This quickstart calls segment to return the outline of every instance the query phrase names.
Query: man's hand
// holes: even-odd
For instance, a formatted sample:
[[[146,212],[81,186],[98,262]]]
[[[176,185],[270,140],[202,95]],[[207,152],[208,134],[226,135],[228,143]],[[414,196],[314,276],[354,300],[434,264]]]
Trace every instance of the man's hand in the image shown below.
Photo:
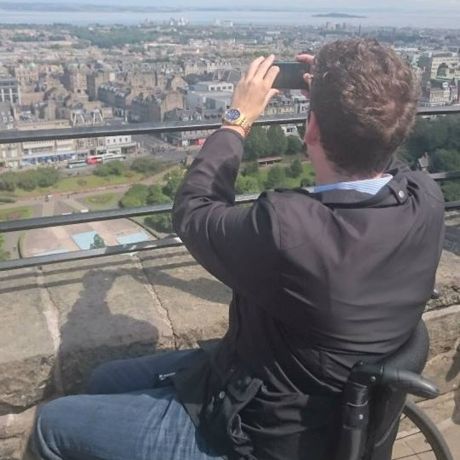
[[[310,54],[303,53],[296,56],[296,60],[300,62],[310,64],[311,73],[307,73],[303,75],[304,79],[308,86],[309,90],[307,91],[302,90],[302,94],[303,94],[308,98],[310,97],[311,83],[312,83],[314,62],[314,56]]]
[[[280,92],[272,87],[275,79],[280,71],[279,67],[272,66],[275,58],[273,54],[266,58],[260,57],[253,61],[250,65],[248,70],[237,85],[233,96],[232,107],[239,109],[241,113],[245,116],[250,125],[262,114],[271,98]]]

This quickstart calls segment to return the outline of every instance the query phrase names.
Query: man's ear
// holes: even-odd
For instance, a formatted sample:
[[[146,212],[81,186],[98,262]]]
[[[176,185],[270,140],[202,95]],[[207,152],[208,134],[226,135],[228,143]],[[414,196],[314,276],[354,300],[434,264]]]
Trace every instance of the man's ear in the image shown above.
[[[312,110],[309,115],[309,119],[307,125],[305,135],[305,143],[308,145],[315,145],[320,143],[321,136],[315,113]]]

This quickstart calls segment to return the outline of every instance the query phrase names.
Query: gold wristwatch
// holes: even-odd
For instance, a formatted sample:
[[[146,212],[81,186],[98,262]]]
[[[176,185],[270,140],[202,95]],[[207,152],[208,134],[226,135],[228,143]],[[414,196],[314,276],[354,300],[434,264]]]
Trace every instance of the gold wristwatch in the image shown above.
[[[240,110],[236,108],[230,108],[225,111],[222,117],[222,121],[223,125],[232,126],[238,126],[244,129],[245,135],[248,135],[251,129],[251,124],[247,121],[246,117],[242,114]]]

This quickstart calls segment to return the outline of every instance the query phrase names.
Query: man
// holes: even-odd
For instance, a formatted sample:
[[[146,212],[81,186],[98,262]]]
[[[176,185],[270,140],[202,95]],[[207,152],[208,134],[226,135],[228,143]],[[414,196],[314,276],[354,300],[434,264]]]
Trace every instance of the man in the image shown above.
[[[338,400],[351,368],[358,360],[375,361],[396,351],[411,336],[432,291],[443,238],[443,198],[437,185],[426,175],[392,162],[393,153],[406,137],[415,119],[417,93],[411,69],[392,51],[371,40],[353,39],[326,44],[315,57],[313,74],[304,76],[311,86],[311,109],[304,137],[317,179],[313,193],[302,189],[266,192],[250,207],[236,207],[234,185],[242,157],[244,139],[274,93],[272,86],[279,69],[272,66],[274,57],[255,59],[235,90],[232,107],[224,116],[224,126],[210,137],[190,169],[176,197],[173,215],[174,227],[193,256],[216,277],[233,289],[228,334],[218,343],[193,352],[188,351],[109,364],[97,370],[89,384],[89,396],[66,397],[46,406],[38,418],[36,436],[39,451],[44,459],[204,459],[224,457],[232,459],[286,459],[331,460],[339,426]],[[313,56],[301,55],[298,60],[313,63]],[[153,377],[165,386],[152,390]]]

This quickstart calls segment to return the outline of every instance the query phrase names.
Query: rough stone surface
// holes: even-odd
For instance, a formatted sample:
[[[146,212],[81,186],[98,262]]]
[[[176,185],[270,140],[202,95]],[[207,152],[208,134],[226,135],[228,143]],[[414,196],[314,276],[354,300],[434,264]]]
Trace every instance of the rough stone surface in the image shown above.
[[[57,325],[59,329],[59,346],[58,357],[59,373],[64,392],[69,393],[81,390],[81,385],[90,370],[100,363],[116,358],[137,356],[153,353],[159,349],[172,349],[174,344],[173,333],[167,315],[147,281],[138,260],[128,255],[103,261],[84,262],[63,264],[58,267],[44,268],[44,276],[49,294],[57,316]]]
[[[455,346],[457,340],[460,336],[460,305],[454,305],[449,307],[425,313],[423,317],[428,327],[430,338],[430,357],[451,351]]]
[[[184,248],[166,250],[158,254],[141,255],[142,265],[147,276],[154,288],[164,308],[168,310],[170,319],[175,333],[176,347],[181,348],[195,347],[200,340],[222,337],[228,326],[228,306],[231,299],[231,291],[202,268],[196,262]]]
[[[5,415],[0,417],[0,456],[1,460],[19,460],[23,458],[23,452],[26,446],[27,440],[32,429],[35,417],[36,408],[35,407],[18,414],[13,414]]]
[[[0,415],[12,412],[21,411],[35,404],[44,398],[46,388],[54,363],[54,349],[53,344],[42,309],[42,301],[41,290],[37,283],[37,275],[35,270],[27,270],[0,274]]]
[[[451,351],[437,355],[430,359],[427,364],[423,373],[425,377],[436,383],[442,394],[452,392],[460,388],[460,351],[456,345]]]
[[[444,251],[438,268],[436,280],[436,289],[439,293],[439,297],[430,301],[427,306],[427,310],[431,310],[452,305],[460,304],[460,256],[452,252]]]

